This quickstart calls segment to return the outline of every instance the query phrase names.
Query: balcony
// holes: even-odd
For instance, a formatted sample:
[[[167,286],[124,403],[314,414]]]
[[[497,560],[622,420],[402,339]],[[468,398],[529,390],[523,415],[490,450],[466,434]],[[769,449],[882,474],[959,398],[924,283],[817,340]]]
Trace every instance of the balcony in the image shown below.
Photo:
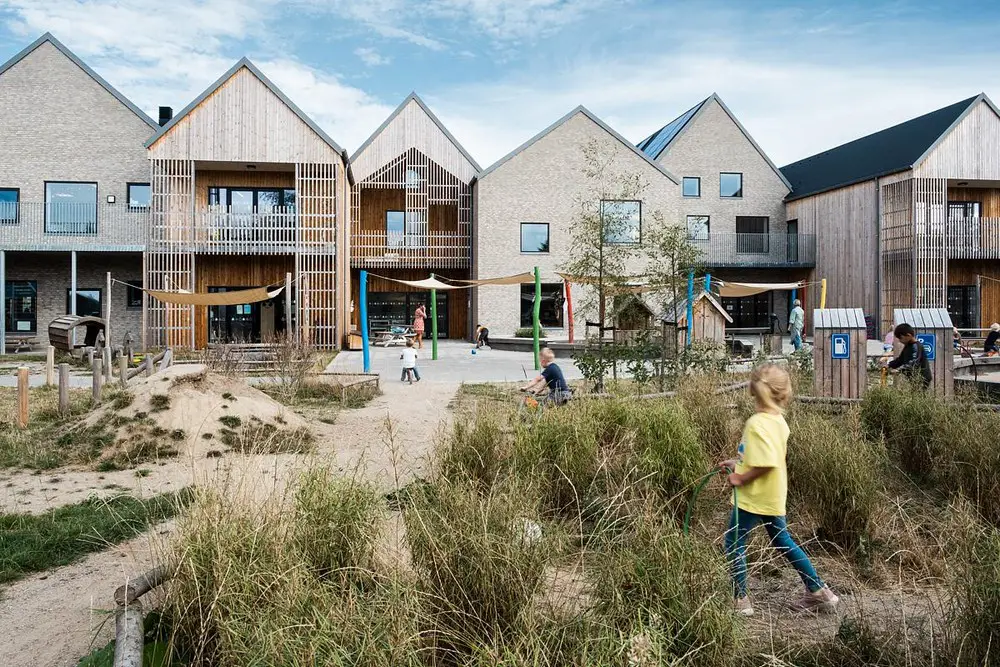
[[[351,266],[357,268],[375,268],[379,267],[459,269],[471,267],[471,240],[469,236],[457,233],[442,233],[438,232],[427,234],[416,233],[356,232],[351,236]]]
[[[130,208],[127,204],[93,204],[25,202],[0,203],[0,250],[44,251],[141,252],[146,248],[149,214],[147,209]]]
[[[175,213],[153,214],[151,245],[157,249],[204,254],[282,254],[305,250],[313,252],[335,252],[335,223],[332,215],[307,215],[298,213],[294,207],[273,207],[265,211],[248,212],[245,208],[213,206],[190,214]]]
[[[947,223],[947,250],[949,259],[1000,259],[1000,218],[976,217],[950,218]]]
[[[716,268],[735,267],[779,268],[797,268],[814,267],[816,262],[816,237],[812,234],[788,234],[724,232],[722,233],[711,233],[707,239],[690,239],[691,243],[702,252],[700,261],[707,266]]]

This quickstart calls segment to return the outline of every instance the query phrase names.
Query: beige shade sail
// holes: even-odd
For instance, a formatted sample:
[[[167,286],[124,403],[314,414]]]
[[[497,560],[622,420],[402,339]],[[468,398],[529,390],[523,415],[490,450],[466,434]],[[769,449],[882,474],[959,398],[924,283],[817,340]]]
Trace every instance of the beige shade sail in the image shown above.
[[[469,287],[483,285],[510,285],[530,283],[534,282],[534,273],[526,272],[524,273],[501,277],[473,280],[447,279],[451,282],[460,283]]]
[[[158,291],[145,289],[143,291],[160,301],[166,303],[178,305],[212,306],[239,305],[267,301],[279,295],[284,288],[284,284],[266,287],[250,288],[241,290],[222,292],[203,293]]]
[[[375,277],[421,289],[447,290],[464,289],[470,286],[464,285],[454,285],[442,282],[436,278],[430,278],[414,281],[397,279],[375,274],[369,274]]]
[[[637,294],[656,290],[655,286],[650,284],[640,277],[626,279],[626,282],[617,284],[610,284],[606,283],[604,290],[607,295],[625,294]],[[570,274],[558,273],[557,271],[557,275],[564,280],[571,283],[597,286],[600,282],[600,278],[591,276],[579,276]]]
[[[774,290],[779,290],[788,291],[801,289],[805,287],[806,283],[802,282],[782,283],[743,283],[717,280],[713,278],[712,283],[713,288],[717,286],[719,295],[723,297],[739,297],[750,296]]]

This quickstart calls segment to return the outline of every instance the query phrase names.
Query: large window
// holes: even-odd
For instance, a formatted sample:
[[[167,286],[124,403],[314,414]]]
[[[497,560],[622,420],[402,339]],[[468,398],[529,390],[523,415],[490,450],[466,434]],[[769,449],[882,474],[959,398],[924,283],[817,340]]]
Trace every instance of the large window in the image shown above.
[[[696,215],[687,215],[687,231],[689,240],[704,241],[709,239],[710,229],[710,216]]]
[[[682,182],[682,193],[684,197],[694,197],[696,198],[701,196],[701,185],[700,178],[696,177],[683,177]]]
[[[76,316],[86,316],[103,317],[102,308],[102,289],[77,289],[76,296]],[[66,289],[66,313],[71,314],[71,289]]]
[[[728,173],[724,172],[720,174],[720,196],[723,198],[741,198],[743,195],[743,173]]]
[[[604,239],[606,244],[639,244],[641,240],[641,202],[634,200],[601,200],[601,217]]]
[[[142,297],[143,293],[141,288],[142,284],[142,280],[138,278],[126,281],[126,308],[130,310],[142,309]]]
[[[386,211],[386,225],[387,247],[401,247],[403,243],[405,231],[405,212],[401,211]]]
[[[19,190],[12,188],[0,188],[0,225],[18,224],[18,212]]]
[[[733,320],[732,324],[726,328],[740,329],[751,328],[770,328],[771,297],[772,291],[759,294],[745,297],[723,297],[722,302],[724,308]]]
[[[95,234],[97,230],[97,183],[75,182],[45,182],[45,232],[56,234]]]
[[[563,308],[565,301],[563,294],[563,283],[542,283],[541,288],[540,321],[541,327],[562,328],[564,319],[563,314]],[[520,289],[520,319],[522,327],[533,327],[533,307],[536,287],[532,284],[521,284]]]
[[[135,209],[144,209],[149,208],[151,200],[151,188],[149,183],[129,183],[127,186],[127,194],[129,207]]]
[[[550,253],[549,223],[520,223],[520,251],[523,253]]]
[[[213,186],[208,189],[209,206],[218,206],[229,207],[231,213],[238,214],[265,213],[277,213],[279,208],[289,213],[294,212],[296,200],[296,193],[294,189],[284,188],[263,188],[219,187]]]
[[[737,253],[760,254],[765,254],[769,252],[769,218],[765,216],[736,216]]]
[[[37,281],[7,281],[5,291],[5,331],[13,333],[35,333],[37,329]]]
[[[974,201],[964,201],[960,202],[954,201],[948,201],[948,215],[949,221],[963,221],[972,218],[976,218],[980,217],[981,203]]]

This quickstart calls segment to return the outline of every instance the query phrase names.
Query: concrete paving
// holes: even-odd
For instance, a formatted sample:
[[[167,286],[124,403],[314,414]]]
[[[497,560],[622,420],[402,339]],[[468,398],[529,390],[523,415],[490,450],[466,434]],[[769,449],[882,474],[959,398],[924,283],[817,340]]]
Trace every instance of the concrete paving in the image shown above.
[[[503,351],[484,348],[472,353],[474,347],[471,343],[456,341],[440,341],[438,347],[438,360],[431,360],[431,343],[425,343],[424,348],[418,351],[417,367],[424,382],[463,382],[468,383],[491,382],[524,382],[538,374],[533,367],[533,354],[529,352]],[[373,347],[371,349],[371,371],[389,380],[400,377],[401,364],[400,357],[402,346]],[[327,372],[361,373],[363,364],[361,351],[341,351],[327,367]],[[567,379],[580,379],[582,375],[571,359],[558,359],[558,363]]]

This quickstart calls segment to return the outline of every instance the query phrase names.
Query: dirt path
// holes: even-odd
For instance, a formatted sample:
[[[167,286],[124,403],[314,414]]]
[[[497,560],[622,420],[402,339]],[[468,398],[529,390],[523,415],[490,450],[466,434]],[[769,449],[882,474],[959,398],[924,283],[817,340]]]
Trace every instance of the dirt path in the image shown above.
[[[421,382],[412,386],[390,381],[383,383],[383,394],[361,409],[339,411],[334,424],[315,423],[317,450],[314,456],[275,455],[247,457],[232,454],[219,458],[183,457],[144,467],[149,473],[140,478],[135,471],[98,472],[83,470],[58,470],[39,475],[22,472],[0,476],[0,506],[4,512],[42,512],[50,508],[81,501],[92,494],[103,496],[127,490],[142,496],[180,489],[191,484],[233,483],[234,477],[261,493],[269,493],[295,479],[295,474],[313,462],[327,462],[389,490],[425,472],[429,452],[451,418],[448,407],[457,392],[458,384]],[[40,667],[74,665],[94,644],[95,632],[102,646],[113,633],[113,619],[106,623],[112,593],[126,578],[148,570],[154,563],[156,535],[144,535],[130,542],[91,556],[80,563],[26,578],[0,590],[0,665],[7,667]]]

